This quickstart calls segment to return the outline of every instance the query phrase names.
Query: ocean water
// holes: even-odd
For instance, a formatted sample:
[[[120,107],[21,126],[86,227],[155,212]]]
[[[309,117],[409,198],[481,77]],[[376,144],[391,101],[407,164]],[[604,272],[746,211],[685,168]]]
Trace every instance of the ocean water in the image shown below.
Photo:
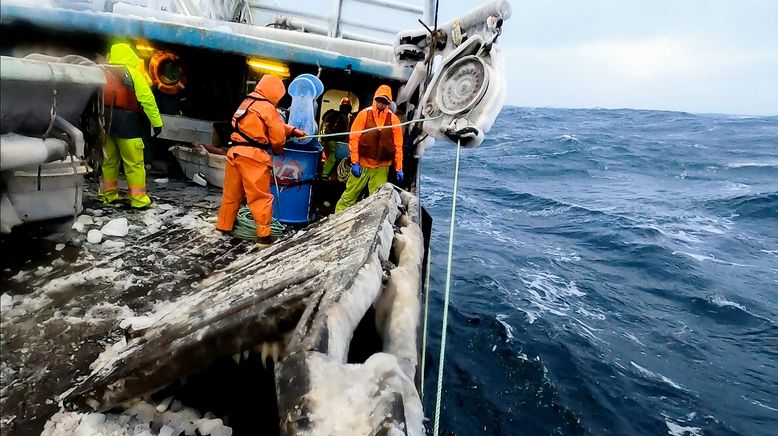
[[[573,110],[506,108],[480,148],[462,151],[442,413],[442,433],[461,435],[768,435],[778,434],[778,117],[763,118],[629,110]],[[422,203],[433,216],[430,324],[424,399],[427,416],[433,416],[453,174],[454,145],[440,142],[424,155],[422,172]]]

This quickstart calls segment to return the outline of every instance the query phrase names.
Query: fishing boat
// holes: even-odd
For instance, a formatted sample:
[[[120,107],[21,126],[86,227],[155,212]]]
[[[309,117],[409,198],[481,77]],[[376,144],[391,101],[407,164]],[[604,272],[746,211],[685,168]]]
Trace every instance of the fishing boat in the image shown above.
[[[2,2],[1,116],[2,288],[0,423],[4,434],[157,434],[162,435],[327,434],[425,435],[421,393],[424,366],[420,338],[427,333],[425,316],[431,219],[419,202],[422,151],[438,140],[467,147],[480,145],[502,107],[506,85],[497,41],[511,8],[506,1],[493,0],[455,20],[438,24],[434,1],[417,6],[389,0],[332,1],[324,12],[253,0],[217,1],[197,0],[94,2],[57,0],[44,4],[11,0]],[[405,181],[386,184],[347,210],[334,214],[334,205],[343,190],[343,181],[319,179],[321,150],[318,140],[287,144],[288,153],[274,162],[275,173],[288,176],[274,182],[274,216],[284,223],[279,240],[268,249],[214,232],[224,168],[224,156],[210,151],[226,144],[225,127],[238,104],[264,73],[312,84],[312,92],[290,92],[278,105],[289,110],[288,119],[316,134],[322,115],[347,96],[356,110],[370,104],[377,85],[388,84],[395,96],[393,110],[403,123]],[[159,138],[145,138],[148,172],[165,172],[146,181],[155,206],[143,212],[99,203],[93,172],[99,163],[111,110],[102,99],[104,51],[116,38],[131,41],[147,66],[165,126]],[[419,22],[397,33],[398,25],[347,18],[353,9],[377,17],[406,15]]]

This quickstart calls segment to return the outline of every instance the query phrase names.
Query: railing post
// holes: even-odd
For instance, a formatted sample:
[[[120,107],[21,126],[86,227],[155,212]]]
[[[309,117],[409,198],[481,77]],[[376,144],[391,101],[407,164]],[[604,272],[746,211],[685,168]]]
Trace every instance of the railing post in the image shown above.
[[[333,0],[333,13],[331,18],[330,31],[330,37],[337,38],[341,36],[341,16],[342,12],[343,0]]]

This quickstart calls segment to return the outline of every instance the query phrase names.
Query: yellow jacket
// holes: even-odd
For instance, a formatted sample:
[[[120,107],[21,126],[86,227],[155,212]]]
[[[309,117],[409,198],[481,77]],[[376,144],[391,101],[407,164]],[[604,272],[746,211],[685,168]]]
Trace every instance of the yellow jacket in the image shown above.
[[[144,71],[140,68],[141,60],[130,46],[126,43],[117,43],[112,46],[109,54],[108,63],[115,65],[121,65],[126,67],[133,81],[135,94],[138,101],[141,105],[153,128],[154,127],[161,127],[163,124],[154,96],[150,88]]]

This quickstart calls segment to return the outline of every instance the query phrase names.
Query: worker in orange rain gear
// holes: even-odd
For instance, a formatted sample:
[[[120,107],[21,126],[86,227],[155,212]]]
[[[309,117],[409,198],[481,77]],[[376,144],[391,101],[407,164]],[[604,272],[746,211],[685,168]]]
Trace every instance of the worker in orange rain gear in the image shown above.
[[[399,118],[389,110],[389,105],[392,100],[391,89],[386,85],[381,85],[376,91],[372,105],[360,111],[354,120],[349,138],[349,152],[352,163],[351,174],[346,184],[346,188],[336,206],[337,213],[355,204],[360,193],[367,186],[370,193],[374,192],[379,186],[387,182],[390,165],[394,162],[397,181],[402,182],[404,177],[403,170],[403,136]],[[356,132],[371,129],[376,127],[386,127],[381,129],[360,133]]]
[[[307,136],[306,132],[286,124],[276,110],[276,106],[286,92],[285,86],[279,78],[269,75],[264,75],[254,89],[240,105],[232,119],[231,147],[227,153],[227,161],[222,201],[216,227],[218,231],[231,232],[244,194],[257,227],[257,246],[266,247],[272,243],[271,230],[273,196],[270,192],[271,173],[273,162],[271,154],[281,154],[288,137],[296,137]]]
[[[125,175],[128,186],[130,205],[135,208],[144,208],[150,206],[152,202],[146,192],[146,178],[142,137],[148,133],[148,125],[144,117],[150,121],[155,137],[161,133],[163,124],[155,99],[146,77],[142,62],[128,43],[117,43],[111,46],[108,61],[109,65],[104,67],[107,84],[104,88],[104,102],[108,118],[109,130],[104,150],[105,158],[102,167],[102,180],[98,197],[105,205],[119,199],[118,183],[120,166],[123,162]]]

